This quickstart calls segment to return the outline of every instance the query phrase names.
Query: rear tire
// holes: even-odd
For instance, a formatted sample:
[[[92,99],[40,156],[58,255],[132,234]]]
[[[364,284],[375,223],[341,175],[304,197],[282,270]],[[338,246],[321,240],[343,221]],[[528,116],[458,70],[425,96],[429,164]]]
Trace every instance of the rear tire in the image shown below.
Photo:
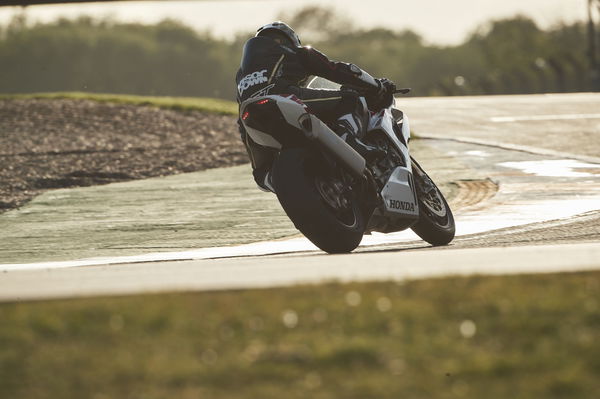
[[[330,253],[348,253],[355,249],[362,239],[365,228],[365,219],[360,209],[358,201],[354,198],[352,190],[344,186],[341,180],[329,175],[326,168],[319,168],[319,160],[306,149],[302,148],[284,149],[275,162],[273,168],[273,183],[278,199],[286,213],[297,229],[301,231],[311,242],[324,251]]]
[[[419,220],[412,228],[415,233],[424,240],[434,246],[438,246],[445,245],[452,241],[455,235],[455,221],[451,210],[446,200],[441,192],[435,184],[417,162],[411,157],[413,173],[418,198],[420,215]]]

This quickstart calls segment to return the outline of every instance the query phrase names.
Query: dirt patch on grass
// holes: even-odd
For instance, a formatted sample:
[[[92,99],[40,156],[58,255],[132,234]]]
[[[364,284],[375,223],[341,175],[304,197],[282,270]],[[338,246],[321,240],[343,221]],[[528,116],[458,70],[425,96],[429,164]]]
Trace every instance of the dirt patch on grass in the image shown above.
[[[16,100],[0,100],[0,212],[18,207],[47,189],[93,185],[203,170],[211,168],[237,165],[248,162],[244,147],[240,140],[234,116],[210,114],[198,111],[179,111],[143,106],[103,103],[87,100],[62,99],[58,100],[20,99]]]

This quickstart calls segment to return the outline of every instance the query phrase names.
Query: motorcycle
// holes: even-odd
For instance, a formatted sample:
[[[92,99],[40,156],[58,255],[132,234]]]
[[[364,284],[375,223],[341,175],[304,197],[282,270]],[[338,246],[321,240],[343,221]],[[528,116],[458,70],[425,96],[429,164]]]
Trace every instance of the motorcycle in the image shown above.
[[[368,162],[323,122],[310,112],[308,107],[294,95],[259,95],[242,102],[240,106],[240,118],[249,136],[260,145],[276,149],[278,154],[272,168],[272,183],[279,202],[297,229],[319,248],[328,253],[345,253],[353,251],[360,243],[364,234],[375,232],[387,233],[400,231],[410,228],[423,240],[435,246],[448,244],[455,236],[455,221],[451,210],[441,191],[409,152],[410,129],[408,117],[396,107],[395,97],[390,106],[370,115],[366,132],[360,139],[363,143],[384,150],[387,156]],[[314,88],[337,89],[339,85],[321,78],[314,78],[307,87]],[[393,94],[405,94],[411,89],[398,89]]]

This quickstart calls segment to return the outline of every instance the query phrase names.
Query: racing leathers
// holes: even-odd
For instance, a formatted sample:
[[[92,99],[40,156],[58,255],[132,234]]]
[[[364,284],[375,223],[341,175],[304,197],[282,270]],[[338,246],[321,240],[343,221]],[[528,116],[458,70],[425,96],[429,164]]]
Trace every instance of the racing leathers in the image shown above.
[[[384,85],[385,81],[375,79],[354,65],[330,60],[322,53],[312,47],[294,47],[278,43],[270,37],[257,36],[248,40],[244,46],[241,64],[236,76],[237,89],[237,98],[239,105],[248,98],[274,94],[293,94],[304,102],[313,114],[329,125],[356,150],[366,155],[370,149],[359,141],[368,119],[368,111],[360,97],[359,91],[366,93],[373,93],[375,99],[389,88]],[[261,146],[254,142],[246,132],[240,120],[238,120],[241,137],[246,147],[252,164],[255,181],[264,190],[273,191],[269,178],[269,172],[276,153],[273,149]],[[342,85],[342,90],[311,89],[303,87],[311,76],[319,76]]]

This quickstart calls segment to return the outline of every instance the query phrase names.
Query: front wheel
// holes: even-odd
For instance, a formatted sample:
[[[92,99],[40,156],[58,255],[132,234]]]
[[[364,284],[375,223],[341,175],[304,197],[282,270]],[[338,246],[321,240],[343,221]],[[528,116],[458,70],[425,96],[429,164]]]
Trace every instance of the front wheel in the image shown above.
[[[357,247],[362,239],[365,228],[365,219],[351,186],[344,180],[343,176],[338,176],[325,168],[319,167],[318,159],[306,149],[302,148],[283,149],[273,166],[273,183],[278,199],[284,210],[296,227],[312,242],[321,249],[329,253],[349,253]]]
[[[436,185],[416,161],[411,156],[413,175],[417,191],[420,213],[419,220],[416,224],[412,226],[412,230],[420,237],[427,242],[435,246],[445,245],[452,241],[455,235],[455,222],[452,212],[443,195]]]

